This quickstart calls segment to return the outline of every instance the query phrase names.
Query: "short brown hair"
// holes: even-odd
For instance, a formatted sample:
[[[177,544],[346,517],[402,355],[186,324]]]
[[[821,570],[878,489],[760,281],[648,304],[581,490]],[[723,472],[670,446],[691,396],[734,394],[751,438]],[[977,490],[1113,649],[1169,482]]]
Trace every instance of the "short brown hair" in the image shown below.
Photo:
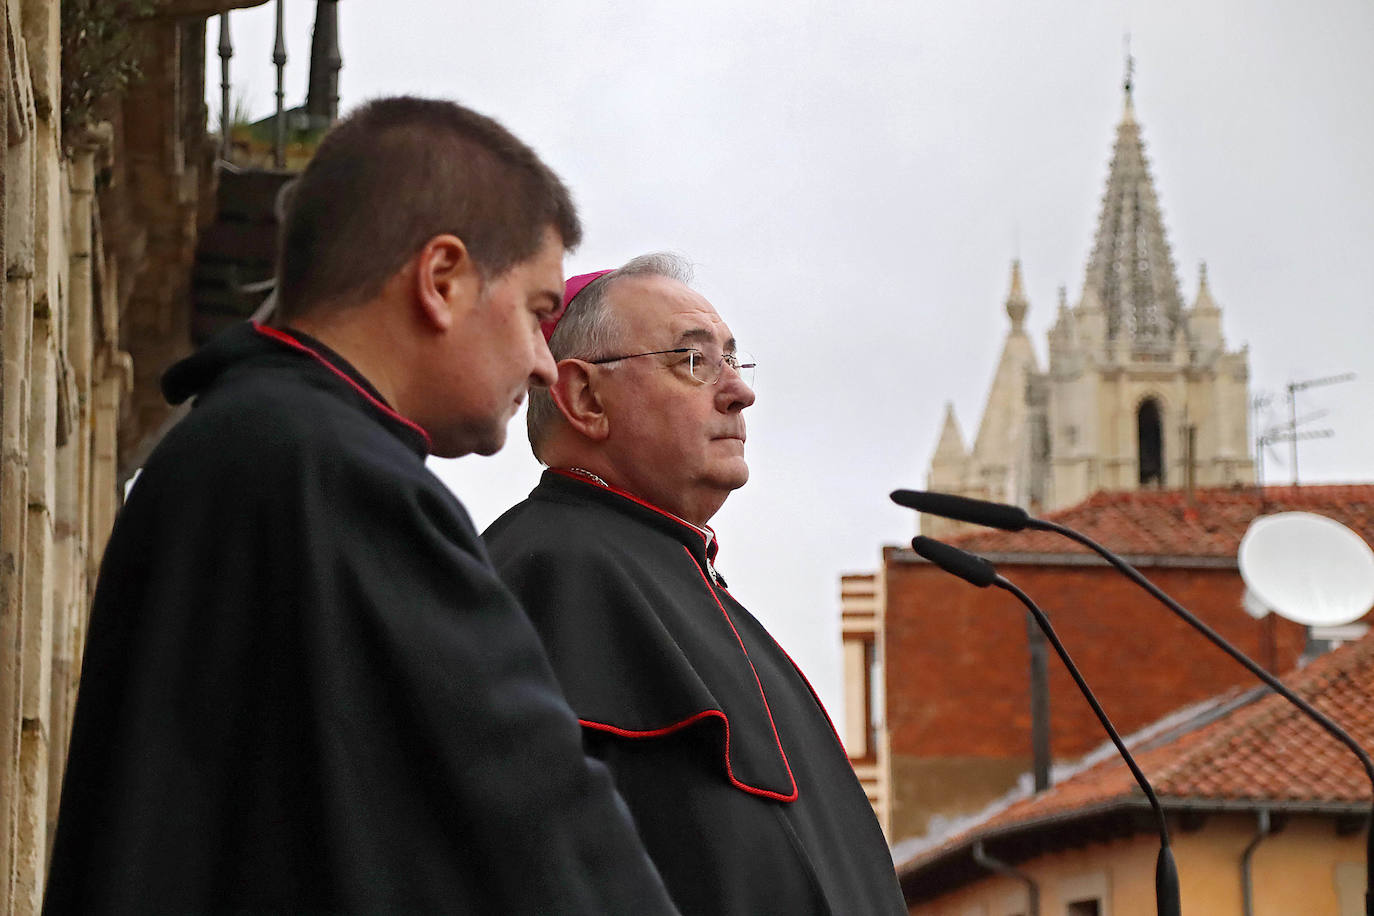
[[[324,138],[310,163],[290,190],[278,246],[278,314],[286,320],[324,305],[352,305],[368,300],[432,237],[449,232],[463,241],[484,278],[494,277],[539,252],[546,227],[557,231],[565,248],[572,249],[581,241],[581,227],[568,189],[532,150],[494,120],[450,101],[405,97],[372,100],[339,122]]]

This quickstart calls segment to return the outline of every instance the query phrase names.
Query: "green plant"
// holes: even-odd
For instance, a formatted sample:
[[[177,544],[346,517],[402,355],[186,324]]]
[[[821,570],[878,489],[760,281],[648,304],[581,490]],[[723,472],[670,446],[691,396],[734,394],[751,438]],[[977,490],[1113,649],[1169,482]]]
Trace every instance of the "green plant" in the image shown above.
[[[251,125],[253,121],[251,114],[247,91],[243,89],[233,91],[229,108],[229,126],[231,131]],[[217,111],[211,129],[219,129],[223,122],[223,111]]]
[[[149,17],[156,9],[156,0],[62,0],[60,16],[62,87],[61,112],[63,135],[68,137],[88,122],[95,106],[108,96],[121,94],[142,75],[139,68],[140,48],[138,21]]]

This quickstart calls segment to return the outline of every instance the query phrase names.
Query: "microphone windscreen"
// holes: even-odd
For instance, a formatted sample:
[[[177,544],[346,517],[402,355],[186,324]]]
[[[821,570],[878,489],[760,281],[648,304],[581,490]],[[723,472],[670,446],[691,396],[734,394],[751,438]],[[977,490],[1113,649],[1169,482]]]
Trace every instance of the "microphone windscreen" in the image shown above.
[[[959,521],[1011,531],[1023,530],[1030,523],[1030,517],[1026,510],[1020,507],[943,493],[900,489],[892,492],[889,497],[899,505],[921,512]]]
[[[996,580],[997,574],[995,568],[985,559],[942,542],[925,536],[917,536],[912,541],[912,546],[916,553],[948,572],[980,588],[988,587]]]

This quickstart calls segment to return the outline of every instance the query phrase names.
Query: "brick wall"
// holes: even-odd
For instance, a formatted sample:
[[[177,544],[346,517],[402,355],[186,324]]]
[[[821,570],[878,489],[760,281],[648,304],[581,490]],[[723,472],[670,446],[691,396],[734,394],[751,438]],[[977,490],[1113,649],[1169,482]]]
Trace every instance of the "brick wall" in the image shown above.
[[[910,551],[884,550],[886,585],[886,715],[893,765],[893,840],[925,832],[930,815],[967,813],[1011,786],[1016,763],[1028,760],[1030,744],[1026,611],[1012,595],[998,589],[976,589],[923,562],[912,562]],[[1129,733],[1180,707],[1236,686],[1256,683],[1247,672],[1125,578],[1105,566],[1000,565],[999,569],[1047,610],[1061,638],[1121,733]],[[1258,662],[1282,672],[1293,667],[1305,643],[1302,627],[1273,617],[1254,621],[1241,608],[1243,584],[1235,568],[1184,568],[1156,566],[1143,570],[1153,581]],[[1073,760],[1107,739],[1059,660],[1050,654],[1051,745],[1056,762]]]

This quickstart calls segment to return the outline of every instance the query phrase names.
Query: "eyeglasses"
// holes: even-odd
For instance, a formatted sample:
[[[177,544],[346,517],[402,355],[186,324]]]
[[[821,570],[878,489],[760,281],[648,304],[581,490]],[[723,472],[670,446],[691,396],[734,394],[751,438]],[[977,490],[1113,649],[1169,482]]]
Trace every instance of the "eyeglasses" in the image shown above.
[[[741,351],[723,354],[718,357],[709,356],[696,348],[675,348],[585,361],[592,364],[599,365],[637,357],[671,354],[681,354],[686,356],[685,362],[692,377],[697,381],[708,385],[718,383],[727,364],[747,385],[752,387],[756,363],[750,355]]]

